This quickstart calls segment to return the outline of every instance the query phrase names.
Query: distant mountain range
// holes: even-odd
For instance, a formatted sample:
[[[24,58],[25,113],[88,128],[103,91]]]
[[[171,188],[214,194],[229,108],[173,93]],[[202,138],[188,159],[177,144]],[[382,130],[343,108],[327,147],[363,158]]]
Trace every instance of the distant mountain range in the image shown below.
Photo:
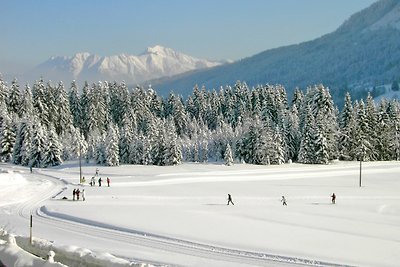
[[[380,0],[369,7],[353,15],[339,27],[336,31],[311,41],[269,50],[233,63],[202,70],[182,74],[172,78],[152,81],[153,88],[163,94],[172,89],[177,93],[185,96],[191,94],[194,86],[205,86],[207,90],[218,89],[222,86],[233,85],[238,80],[245,81],[250,87],[258,84],[275,83],[283,84],[286,88],[290,97],[295,87],[305,88],[320,83],[330,87],[332,95],[337,98],[342,98],[345,91],[358,89],[400,80],[400,0]]]
[[[157,78],[176,75],[184,72],[212,67],[222,64],[223,62],[204,60],[206,59],[198,59],[158,45],[156,46],[147,48],[145,52],[137,56],[124,54],[113,56],[100,56],[87,53],[79,53],[72,56],[58,56],[52,57],[43,63],[39,65],[25,75],[29,79],[35,80],[43,76],[45,79],[69,81],[75,80],[80,81],[90,81],[92,82],[108,80],[124,81],[129,84],[134,84]]]

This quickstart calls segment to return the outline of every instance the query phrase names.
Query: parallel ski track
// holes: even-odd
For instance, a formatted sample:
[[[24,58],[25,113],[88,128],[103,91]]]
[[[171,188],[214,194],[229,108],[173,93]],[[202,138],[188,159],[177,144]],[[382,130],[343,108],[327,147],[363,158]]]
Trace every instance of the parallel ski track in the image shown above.
[[[42,209],[41,203],[46,200],[53,198],[66,189],[66,182],[55,177],[37,172],[34,176],[40,179],[45,179],[49,181],[53,184],[50,189],[43,190],[31,198],[30,200],[20,204],[18,208],[18,216],[28,219],[31,214],[37,214],[35,221],[48,226],[59,229],[64,232],[78,234],[92,239],[101,240],[112,240],[119,243],[123,246],[129,246],[129,244],[179,254],[187,255],[195,257],[213,259],[217,261],[229,262],[234,265],[233,263],[259,266],[348,266],[343,265],[313,260],[304,259],[293,257],[269,254],[265,253],[240,250],[189,241],[125,228],[117,228],[114,226],[92,221],[79,219],[79,223],[72,217],[68,219],[65,215],[61,218],[55,214],[51,214]],[[170,265],[167,263],[158,263],[161,265]],[[136,261],[138,259],[129,259]]]

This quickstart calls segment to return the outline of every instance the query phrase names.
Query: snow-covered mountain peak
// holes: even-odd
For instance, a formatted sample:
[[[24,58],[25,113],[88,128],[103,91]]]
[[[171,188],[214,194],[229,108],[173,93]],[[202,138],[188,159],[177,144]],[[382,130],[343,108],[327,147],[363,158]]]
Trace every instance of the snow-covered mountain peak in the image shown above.
[[[172,49],[163,47],[164,46],[156,45],[152,47],[148,47],[146,50],[146,53],[149,54],[169,54],[171,52],[175,52]]]
[[[32,75],[39,76],[49,76],[53,80],[59,79],[70,80],[81,80],[94,81],[111,79],[112,80],[124,80],[129,83],[138,83],[153,79],[180,74],[189,71],[198,69],[211,67],[222,64],[222,62],[204,60],[195,58],[182,53],[177,52],[170,48],[167,48],[160,45],[146,48],[146,52],[138,56],[125,54],[121,54],[112,56],[100,56],[88,53],[89,52],[78,53],[72,56],[53,57],[40,65],[32,71]]]
[[[92,55],[88,52],[80,52],[82,53],[77,53],[72,57],[75,59],[81,59],[85,60]]]

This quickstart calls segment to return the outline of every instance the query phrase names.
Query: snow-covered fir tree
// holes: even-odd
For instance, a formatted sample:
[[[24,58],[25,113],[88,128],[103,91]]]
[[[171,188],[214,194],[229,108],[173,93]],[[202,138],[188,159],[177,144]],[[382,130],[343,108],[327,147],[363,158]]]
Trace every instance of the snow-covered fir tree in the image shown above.
[[[229,166],[233,165],[234,160],[233,159],[232,152],[231,148],[229,144],[227,144],[227,146],[225,150],[224,161],[225,159],[225,165]]]
[[[29,161],[28,165],[31,167],[42,167],[43,165],[43,161],[45,153],[47,137],[45,129],[40,122],[36,117],[32,126],[32,134],[29,153]]]
[[[68,131],[73,124],[73,117],[71,113],[68,97],[67,93],[65,90],[63,83],[60,82],[58,86],[55,90],[55,94],[58,96],[55,98],[55,102],[57,107],[56,109],[58,113],[54,122],[55,129],[58,135],[62,135],[64,132]]]
[[[118,130],[114,126],[112,122],[109,126],[105,140],[104,148],[106,149],[104,150],[105,156],[105,165],[110,166],[118,166],[120,161],[119,158],[119,149],[118,145],[119,139],[119,134]]]
[[[22,114],[22,109],[21,96],[20,87],[18,82],[17,79],[14,79],[11,84],[10,93],[9,91],[7,105],[9,113],[13,113],[18,115],[19,118]]]
[[[165,145],[163,165],[177,165],[181,163],[182,159],[182,151],[180,145],[179,147],[177,130],[175,129],[175,125],[174,120],[170,119],[166,121],[164,130],[165,140]]]
[[[3,112],[2,117],[2,121],[0,129],[0,160],[3,162],[8,162],[12,159],[14,146],[16,141],[16,137],[15,128],[7,112]]]
[[[71,84],[68,96],[69,106],[73,121],[73,126],[76,127],[80,127],[81,125],[82,120],[81,109],[81,104],[80,97],[78,93],[78,88],[76,82],[77,81],[72,81]]]
[[[117,165],[117,161],[126,164],[148,164],[167,165],[178,164],[184,161],[206,162],[212,160],[224,162],[229,144],[233,159],[254,164],[281,164],[286,161],[325,164],[333,159],[350,160],[400,160],[400,109],[398,100],[384,100],[376,104],[371,96],[352,102],[350,95],[346,95],[344,108],[340,112],[333,102],[328,89],[322,85],[311,87],[304,93],[296,88],[289,106],[284,86],[278,85],[260,85],[250,89],[245,82],[238,81],[232,86],[221,87],[219,91],[196,87],[186,100],[172,93],[166,98],[159,96],[150,86],[147,90],[139,86],[131,90],[123,83],[105,81],[90,85],[86,82],[81,89],[72,81],[68,94],[62,83],[45,82],[42,78],[34,83],[32,89],[27,84],[20,93],[18,81],[14,79],[9,86],[0,77],[0,134],[2,159],[18,164],[39,166],[54,165],[45,152],[49,149],[51,140],[60,140],[61,160],[76,160],[79,155],[79,143],[86,160],[101,164]],[[116,135],[117,150],[111,141],[110,124]],[[15,137],[10,139],[10,130]]]
[[[40,123],[46,126],[49,125],[49,110],[47,105],[46,96],[45,94],[46,90],[44,83],[44,80],[41,78],[40,80],[35,82],[33,86],[32,93],[33,101],[34,113],[38,118]]]
[[[60,142],[54,126],[50,126],[48,133],[47,139],[45,145],[42,163],[42,167],[48,167],[61,165],[63,161],[62,160],[61,155],[62,157],[62,146]]]
[[[31,118],[33,116],[34,110],[33,103],[32,92],[30,87],[27,83],[22,94],[21,105],[21,117],[27,118]]]

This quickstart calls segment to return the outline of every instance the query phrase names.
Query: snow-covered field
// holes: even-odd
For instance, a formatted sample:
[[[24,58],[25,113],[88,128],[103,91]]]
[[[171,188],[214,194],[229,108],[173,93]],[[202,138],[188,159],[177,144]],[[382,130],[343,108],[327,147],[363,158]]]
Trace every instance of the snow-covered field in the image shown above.
[[[152,265],[183,266],[290,266],[303,264],[316,265],[399,266],[400,259],[400,162],[374,162],[362,163],[362,188],[359,187],[359,162],[335,162],[329,165],[309,165],[289,164],[277,166],[259,166],[240,164],[228,167],[220,164],[185,164],[169,167],[135,166],[106,167],[91,165],[83,165],[82,170],[87,182],[79,186],[79,168],[77,163],[67,163],[60,167],[47,169],[34,169],[32,174],[27,168],[6,164],[0,165],[0,228],[17,235],[17,243],[23,247],[29,235],[29,216],[33,213],[33,230],[34,242],[51,247],[56,253],[55,261],[60,261],[67,253],[89,264],[94,259],[108,261],[111,266],[148,263]],[[73,188],[85,189],[86,201],[72,201]],[[95,173],[97,167],[103,180],[102,186],[91,186],[87,183]],[[0,234],[0,259],[4,264],[6,243]],[[232,195],[235,205],[226,205],[228,192]],[[331,193],[337,194],[337,203],[332,205],[330,198]],[[282,206],[280,200],[283,194],[288,201],[288,206]],[[106,177],[111,178],[111,185],[107,188]]]

